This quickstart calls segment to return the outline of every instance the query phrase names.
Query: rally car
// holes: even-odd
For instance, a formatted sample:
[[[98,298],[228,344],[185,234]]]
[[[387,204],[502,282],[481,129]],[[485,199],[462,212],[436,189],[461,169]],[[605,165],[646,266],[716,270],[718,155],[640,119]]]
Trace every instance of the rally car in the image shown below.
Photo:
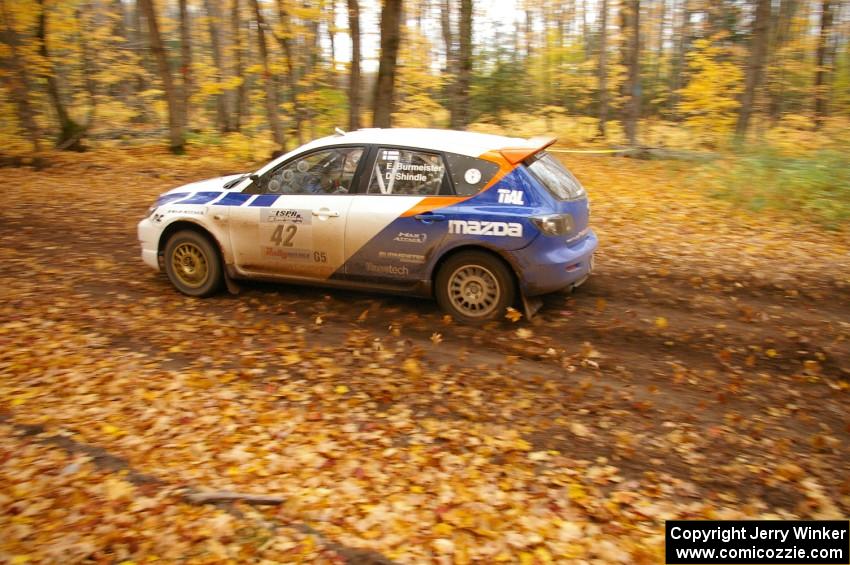
[[[158,270],[164,269],[172,284],[184,295],[207,297],[235,279],[261,279],[432,296],[447,313],[464,322],[480,322],[502,316],[509,306],[528,306],[530,297],[578,286],[590,275],[597,238],[589,226],[589,204],[585,190],[560,161],[545,151],[555,139],[523,139],[467,132],[421,129],[363,129],[318,139],[281,156],[252,173],[215,178],[182,186],[161,195],[137,227],[144,262]]]

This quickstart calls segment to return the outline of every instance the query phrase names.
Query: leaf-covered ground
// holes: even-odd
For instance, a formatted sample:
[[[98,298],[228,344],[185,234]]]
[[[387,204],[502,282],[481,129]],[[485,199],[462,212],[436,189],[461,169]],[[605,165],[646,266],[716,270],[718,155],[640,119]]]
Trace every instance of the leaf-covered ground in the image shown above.
[[[246,283],[241,294],[196,301],[181,296],[139,260],[134,226],[157,194],[183,182],[244,169],[207,154],[175,159],[151,149],[55,156],[46,171],[4,169],[0,232],[0,562],[32,562],[240,562],[547,562],[654,563],[662,557],[663,520],[671,518],[824,518],[850,515],[850,238],[846,232],[828,233],[795,217],[756,216],[703,196],[704,179],[689,164],[571,156],[567,162],[589,189],[601,244],[595,277],[576,293],[549,295],[538,318],[477,329],[449,323],[429,301],[281,285]],[[232,491],[283,497],[277,506],[193,503],[186,493]]]

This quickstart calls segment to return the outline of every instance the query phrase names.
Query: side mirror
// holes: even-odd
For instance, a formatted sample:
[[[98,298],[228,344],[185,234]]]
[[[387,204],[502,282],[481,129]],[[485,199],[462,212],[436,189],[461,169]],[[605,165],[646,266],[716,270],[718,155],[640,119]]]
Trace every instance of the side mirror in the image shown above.
[[[255,173],[253,173],[249,175],[249,179],[254,182],[255,182],[261,177]]]

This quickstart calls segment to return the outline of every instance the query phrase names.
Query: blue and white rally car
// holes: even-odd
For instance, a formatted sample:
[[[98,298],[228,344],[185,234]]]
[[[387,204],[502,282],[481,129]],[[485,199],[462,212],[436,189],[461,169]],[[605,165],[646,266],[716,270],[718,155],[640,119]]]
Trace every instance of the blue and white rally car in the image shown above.
[[[228,176],[189,184],[162,194],[137,227],[144,262],[158,270],[163,268],[176,289],[190,296],[210,296],[232,279],[262,279],[433,296],[445,311],[461,321],[476,322],[503,316],[506,308],[534,296],[580,285],[591,272],[597,239],[588,225],[589,205],[584,188],[560,162],[544,150],[556,140],[523,139],[464,132],[422,129],[363,129],[316,140],[286,154],[250,174]]]

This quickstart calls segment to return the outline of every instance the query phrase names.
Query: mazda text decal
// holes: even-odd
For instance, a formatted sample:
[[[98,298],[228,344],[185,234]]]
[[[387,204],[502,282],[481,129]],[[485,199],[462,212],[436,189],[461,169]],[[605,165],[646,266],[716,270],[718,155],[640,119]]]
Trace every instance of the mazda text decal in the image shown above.
[[[449,220],[449,234],[456,234],[485,235],[495,236],[522,237],[523,233],[523,226],[518,223],[496,222],[465,220]]]

